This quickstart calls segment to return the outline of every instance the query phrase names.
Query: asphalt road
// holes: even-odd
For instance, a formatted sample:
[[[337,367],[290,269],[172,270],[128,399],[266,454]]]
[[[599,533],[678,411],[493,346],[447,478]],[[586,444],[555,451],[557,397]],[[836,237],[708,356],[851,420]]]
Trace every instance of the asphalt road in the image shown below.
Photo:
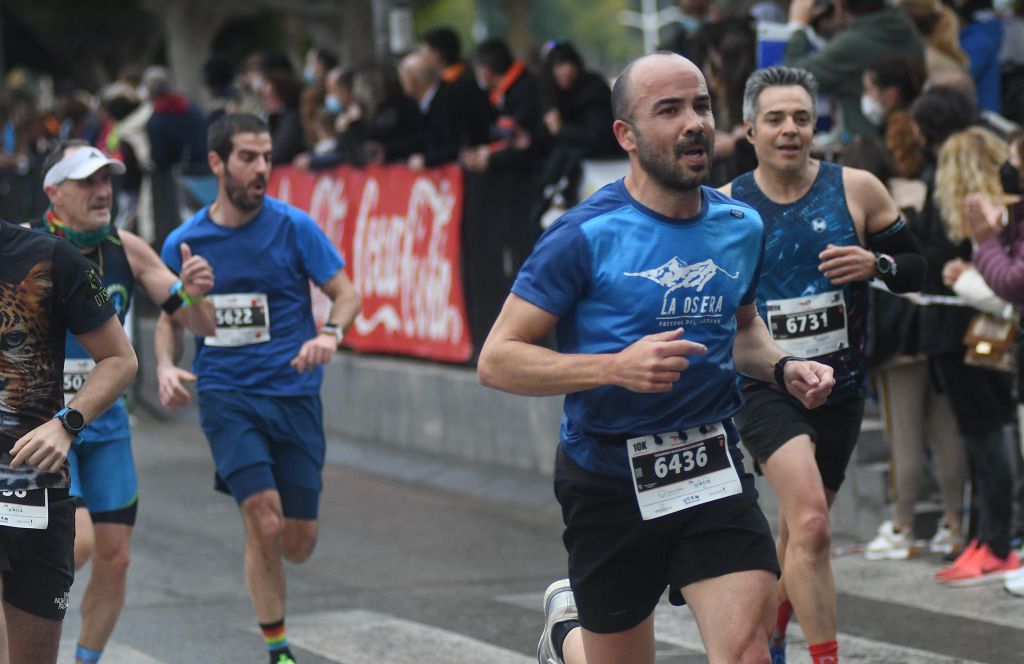
[[[308,563],[288,568],[288,633],[301,664],[530,664],[541,624],[540,595],[550,581],[564,575],[565,557],[560,540],[561,522],[546,478],[334,440],[329,446],[318,549]],[[135,454],[140,473],[141,497],[126,608],[103,661],[107,664],[144,664],[194,662],[233,664],[267,662],[247,596],[241,568],[242,532],[234,502],[212,490],[212,463],[192,412],[168,423],[140,413],[135,429]],[[840,646],[844,662],[926,663],[983,662],[998,664],[1024,661],[1024,601],[995,586],[953,590],[936,586],[930,578],[941,562],[936,556],[901,562],[868,562],[853,554],[834,559],[840,598]],[[675,664],[705,661],[690,613],[663,604],[657,612],[658,661]],[[60,661],[71,663],[83,580],[75,584]],[[798,664],[809,662],[798,628],[793,627],[789,660]]]

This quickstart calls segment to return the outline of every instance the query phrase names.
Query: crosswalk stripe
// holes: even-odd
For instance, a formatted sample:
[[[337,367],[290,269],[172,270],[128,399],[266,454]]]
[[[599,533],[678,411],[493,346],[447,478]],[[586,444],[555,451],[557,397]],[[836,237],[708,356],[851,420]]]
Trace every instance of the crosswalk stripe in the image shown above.
[[[492,664],[531,664],[535,659],[446,630],[377,612],[364,610],[348,610],[289,616],[288,639],[290,643],[333,661],[348,664],[478,664],[483,661]]]
[[[169,664],[163,660],[157,659],[124,644],[114,641],[110,641],[104,650],[102,660],[103,664]],[[60,651],[59,662],[68,662],[73,661],[77,645],[76,640],[72,639],[62,639],[60,643]]]
[[[1017,629],[1024,625],[1024,600],[1002,591],[1000,583],[989,587],[967,588],[947,588],[943,594],[936,593],[933,575],[939,567],[930,559],[913,559],[899,562],[900,573],[894,574],[890,565],[877,561],[868,561],[861,555],[850,555],[832,559],[832,565],[838,591],[850,595],[934,612]]]
[[[881,661],[890,664],[978,664],[970,661],[946,656],[917,649],[840,633],[838,639],[843,662],[850,664],[876,664]],[[655,634],[658,641],[702,654],[704,649],[696,621],[688,610],[671,606],[666,599],[655,610]],[[799,625],[794,621],[788,630],[787,659],[788,664],[807,664],[811,662]],[[505,594],[495,597],[500,602],[539,611],[542,603],[542,593],[525,593]]]

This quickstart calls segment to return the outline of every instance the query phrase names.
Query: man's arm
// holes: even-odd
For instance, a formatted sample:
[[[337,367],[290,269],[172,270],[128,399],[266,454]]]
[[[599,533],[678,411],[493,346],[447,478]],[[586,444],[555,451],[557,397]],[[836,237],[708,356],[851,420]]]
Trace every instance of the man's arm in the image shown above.
[[[332,305],[326,325],[336,325],[344,335],[361,310],[361,302],[357,290],[342,268],[332,278],[319,287],[331,299]],[[296,357],[289,363],[300,372],[311,370],[318,366],[328,363],[340,344],[335,336],[322,332],[315,337],[305,342]]]
[[[123,230],[119,234],[135,278],[155,304],[162,305],[170,296],[170,288],[178,279],[162,261],[150,245],[134,234]],[[214,275],[211,267],[204,257],[193,255],[187,244],[181,243],[182,257],[181,279],[184,292],[191,298],[203,298],[214,285]],[[211,302],[204,300],[187,306],[180,306],[174,313],[175,320],[200,336],[213,336],[215,332],[214,308]]]
[[[733,348],[733,356],[738,372],[763,382],[775,384],[775,365],[786,355],[775,343],[752,303],[739,308],[736,315],[737,331]],[[823,404],[834,386],[833,371],[831,367],[811,360],[789,361],[784,367],[783,377],[787,391],[807,408],[813,408]]]
[[[191,393],[184,387],[183,382],[194,382],[198,379],[194,374],[177,366],[183,352],[183,327],[165,312],[161,312],[156,325],[154,336],[154,348],[157,365],[158,391],[161,404],[170,410],[187,405],[191,402]]]
[[[135,353],[118,319],[113,316],[92,331],[76,336],[77,340],[97,363],[70,405],[82,413],[87,423],[93,421],[109,408],[124,392],[136,374],[138,366]],[[51,419],[28,433],[16,442],[10,451],[14,458],[11,463],[12,469],[23,463],[47,472],[57,472],[63,463],[74,436],[66,431],[59,420]]]
[[[837,246],[831,245],[818,255],[822,262],[818,268],[833,284],[840,285],[880,277],[893,292],[907,292],[919,290],[923,283],[927,261],[919,252],[915,239],[903,220],[900,212],[884,185],[871,173],[859,169],[843,168],[843,177],[847,206],[856,226],[858,237],[866,247],[853,245]],[[892,269],[880,273],[878,269],[878,254],[884,254],[893,260]]]
[[[682,330],[678,329],[644,337],[620,352],[611,354],[565,354],[536,345],[554,326],[558,318],[512,293],[506,301],[483,346],[478,365],[479,378],[482,385],[525,396],[542,396],[566,394],[613,384],[637,392],[668,392],[690,364],[686,356],[707,354],[704,345],[681,339]]]

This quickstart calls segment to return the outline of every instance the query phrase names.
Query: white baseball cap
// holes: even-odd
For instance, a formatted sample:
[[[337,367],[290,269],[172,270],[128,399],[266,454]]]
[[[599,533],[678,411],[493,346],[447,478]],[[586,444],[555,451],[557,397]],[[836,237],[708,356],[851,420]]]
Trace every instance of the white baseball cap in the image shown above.
[[[48,170],[44,177],[44,187],[55,186],[67,180],[81,180],[89,177],[104,166],[110,166],[113,173],[118,175],[125,174],[125,166],[121,161],[107,157],[104,153],[94,147],[80,147],[67,154],[58,162]]]

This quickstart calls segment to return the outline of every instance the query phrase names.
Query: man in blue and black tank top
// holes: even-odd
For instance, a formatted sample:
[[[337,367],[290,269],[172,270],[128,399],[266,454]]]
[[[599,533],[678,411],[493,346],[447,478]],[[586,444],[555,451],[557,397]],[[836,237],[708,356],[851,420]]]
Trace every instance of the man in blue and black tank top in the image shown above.
[[[629,176],[607,186],[564,215],[542,237],[527,260],[480,354],[479,375],[485,385],[523,395],[566,394],[555,465],[555,493],[562,507],[570,578],[551,584],[544,596],[545,626],[537,649],[540,664],[585,664],[589,652],[604,661],[654,661],[653,610],[667,586],[674,604],[688,603],[698,621],[710,661],[761,662],[769,648],[763,626],[773,610],[778,566],[769,527],[756,502],[752,475],[744,472],[732,417],[743,405],[736,370],[769,381],[774,374],[807,408],[822,404],[833,386],[831,367],[813,361],[778,364],[784,353],[772,341],[754,306],[763,244],[762,220],[754,210],[704,186],[711,166],[714,125],[707,85],[699,69],[679,55],[660,53],[637,59],[622,72],[613,90],[615,136],[632,161]],[[557,330],[557,351],[538,345],[553,328]]]
[[[124,173],[124,165],[83,141],[71,140],[60,146],[44,162],[44,189],[52,205],[41,218],[30,224],[34,229],[63,238],[74,245],[96,272],[123,326],[137,282],[155,303],[161,303],[182,322],[201,334],[214,330],[213,307],[201,298],[213,285],[214,277],[208,262],[200,256],[188,256],[179,278],[166,268],[154,250],[138,236],[115,228],[111,222],[112,186],[111,175]],[[131,434],[127,410],[122,397],[77,436],[67,456],[70,466],[70,494],[78,503],[75,518],[75,570],[81,569],[92,557],[92,571],[83,598],[82,625],[76,652],[76,664],[98,663],[124,604],[131,536],[138,508],[138,487],[131,447]],[[67,334],[63,380],[64,403],[71,403],[96,364],[73,334]]]
[[[743,110],[747,134],[758,156],[758,169],[735,179],[721,191],[759,211],[765,225],[765,250],[756,304],[776,343],[787,353],[787,360],[812,358],[833,367],[836,384],[825,406],[811,412],[772,382],[747,374],[742,381],[747,403],[737,419],[744,444],[778,495],[782,513],[778,545],[783,562],[782,593],[772,645],[773,663],[785,662],[785,628],[794,609],[799,618],[814,662],[837,662],[835,588],[830,566],[830,531],[828,510],[840,486],[859,433],[864,406],[864,353],[868,281],[877,277],[898,293],[919,289],[926,265],[885,186],[870,173],[809,158],[817,111],[814,105],[816,82],[805,70],[778,67],[756,71],[747,81]]]

